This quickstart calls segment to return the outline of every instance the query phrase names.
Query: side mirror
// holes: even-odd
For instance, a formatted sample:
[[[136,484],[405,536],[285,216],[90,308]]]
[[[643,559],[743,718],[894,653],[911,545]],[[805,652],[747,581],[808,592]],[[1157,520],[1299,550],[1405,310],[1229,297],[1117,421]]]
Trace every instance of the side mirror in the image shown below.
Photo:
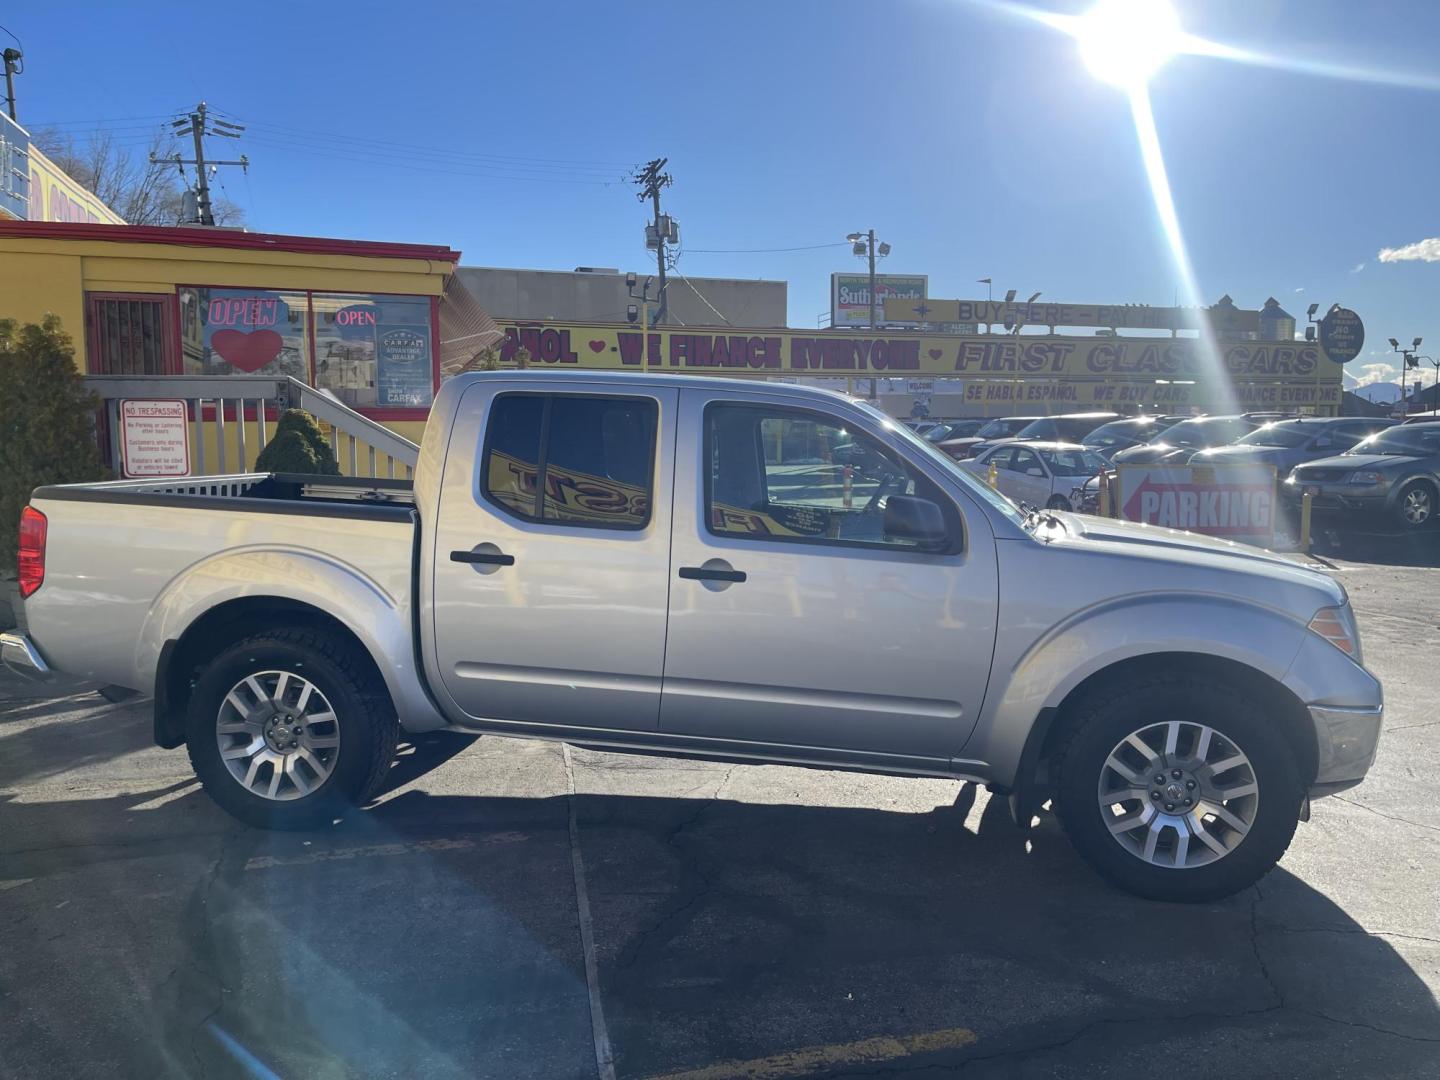
[[[947,545],[949,538],[943,513],[937,504],[929,500],[908,496],[893,495],[887,498],[882,526],[886,539],[913,540],[919,547],[930,550],[942,549]]]

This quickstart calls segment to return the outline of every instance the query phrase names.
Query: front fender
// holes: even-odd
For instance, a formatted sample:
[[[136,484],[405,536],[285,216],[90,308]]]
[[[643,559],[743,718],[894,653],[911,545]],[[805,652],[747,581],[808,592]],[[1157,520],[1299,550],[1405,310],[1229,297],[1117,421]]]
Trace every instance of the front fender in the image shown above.
[[[415,661],[408,580],[381,582],[345,561],[314,551],[267,545],[228,549],[189,567],[167,584],[152,604],[136,642],[134,660],[139,686],[153,686],[163,650],[210,610],[233,600],[271,597],[309,605],[343,623],[363,643],[385,682],[403,723],[410,730],[427,730],[444,725],[427,696]]]
[[[1233,660],[1282,682],[1306,635],[1305,627],[1286,614],[1238,599],[1192,593],[1153,593],[1114,598],[1074,613],[1037,634],[1034,622],[1001,625],[985,707],[959,758],[987,762],[992,783],[1007,790],[1014,786],[1030,736],[1040,717],[1053,715],[1069,694],[1086,679],[1118,663],[1150,655],[1173,653],[1203,654]],[[1039,749],[1032,744],[1030,757]]]

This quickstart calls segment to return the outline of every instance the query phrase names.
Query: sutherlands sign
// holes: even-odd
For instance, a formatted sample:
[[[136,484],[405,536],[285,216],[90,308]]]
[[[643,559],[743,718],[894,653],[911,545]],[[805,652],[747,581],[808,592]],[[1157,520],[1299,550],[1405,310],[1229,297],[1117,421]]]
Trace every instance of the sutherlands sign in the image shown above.
[[[1258,331],[1258,310],[1237,308],[1227,299],[1208,308],[1162,307],[1060,303],[929,299],[887,299],[883,302],[885,322],[948,323],[971,323],[1010,327],[1016,325],[1033,326],[1165,330],[1198,329],[1205,321],[1219,337]]]
[[[966,402],[1071,405],[1131,403],[1200,404],[1227,397],[1195,339],[1022,336],[927,336],[910,333],[875,335],[857,332],[810,333],[790,331],[691,328],[645,332],[617,325],[500,324],[506,336],[501,348],[501,363],[514,364],[519,348],[527,350],[530,366],[751,376],[938,377],[963,380]],[[1222,370],[1242,408],[1278,406],[1336,406],[1341,398],[1341,368],[1312,343],[1222,342],[1219,347]]]

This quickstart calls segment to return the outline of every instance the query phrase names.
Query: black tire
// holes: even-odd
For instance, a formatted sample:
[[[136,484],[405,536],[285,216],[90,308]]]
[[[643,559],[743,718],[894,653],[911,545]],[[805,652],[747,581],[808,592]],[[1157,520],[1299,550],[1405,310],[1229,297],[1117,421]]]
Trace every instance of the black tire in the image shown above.
[[[1436,493],[1434,488],[1423,481],[1412,481],[1401,490],[1396,498],[1395,509],[1396,519],[1401,528],[1408,532],[1417,532],[1432,525],[1436,516]],[[1416,514],[1423,515],[1416,520]]]
[[[1057,813],[1075,848],[1101,875],[1120,888],[1149,899],[1177,902],[1207,902],[1227,897],[1253,884],[1271,870],[1286,851],[1297,826],[1304,792],[1294,752],[1272,718],[1249,694],[1212,679],[1172,672],[1147,676],[1134,683],[1110,686],[1079,703],[1068,715],[1053,764]],[[1182,868],[1157,866],[1132,853],[1112,836],[1099,803],[1099,782],[1108,756],[1126,736],[1158,721],[1206,724],[1247,754],[1259,789],[1255,817],[1247,833],[1229,853],[1205,865]]]
[[[248,825],[270,829],[304,829],[328,824],[354,806],[373,798],[383,786],[395,753],[399,735],[398,717],[385,687],[369,663],[356,655],[354,647],[325,632],[307,629],[281,629],[254,635],[224,649],[202,672],[191,695],[186,718],[187,749],[193,767],[207,793],[225,810]],[[217,718],[227,693],[248,675],[263,671],[300,671],[329,701],[340,738],[331,774],[312,793],[289,801],[276,801],[250,791],[224,765],[216,735]]]

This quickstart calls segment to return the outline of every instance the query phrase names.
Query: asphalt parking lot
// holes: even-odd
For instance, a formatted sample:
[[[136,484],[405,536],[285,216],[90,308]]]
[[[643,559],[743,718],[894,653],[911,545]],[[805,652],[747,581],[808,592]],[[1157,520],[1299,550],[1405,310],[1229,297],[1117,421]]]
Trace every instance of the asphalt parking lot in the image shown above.
[[[1371,779],[1345,795],[1319,802],[1279,868],[1246,894],[1201,908],[1147,903],[1109,889],[1082,864],[1048,816],[1028,835],[1014,828],[1000,801],[959,783],[610,755],[539,743],[437,736],[406,746],[382,802],[321,833],[267,834],[240,827],[199,792],[183,752],[153,748],[147,701],[112,705],[78,684],[34,687],[0,676],[0,1076],[596,1077],[610,1058],[617,1077],[925,1076],[1440,1077],[1440,664],[1440,543],[1419,551],[1356,550],[1334,562],[1358,609],[1367,658],[1387,685],[1387,729]]]

